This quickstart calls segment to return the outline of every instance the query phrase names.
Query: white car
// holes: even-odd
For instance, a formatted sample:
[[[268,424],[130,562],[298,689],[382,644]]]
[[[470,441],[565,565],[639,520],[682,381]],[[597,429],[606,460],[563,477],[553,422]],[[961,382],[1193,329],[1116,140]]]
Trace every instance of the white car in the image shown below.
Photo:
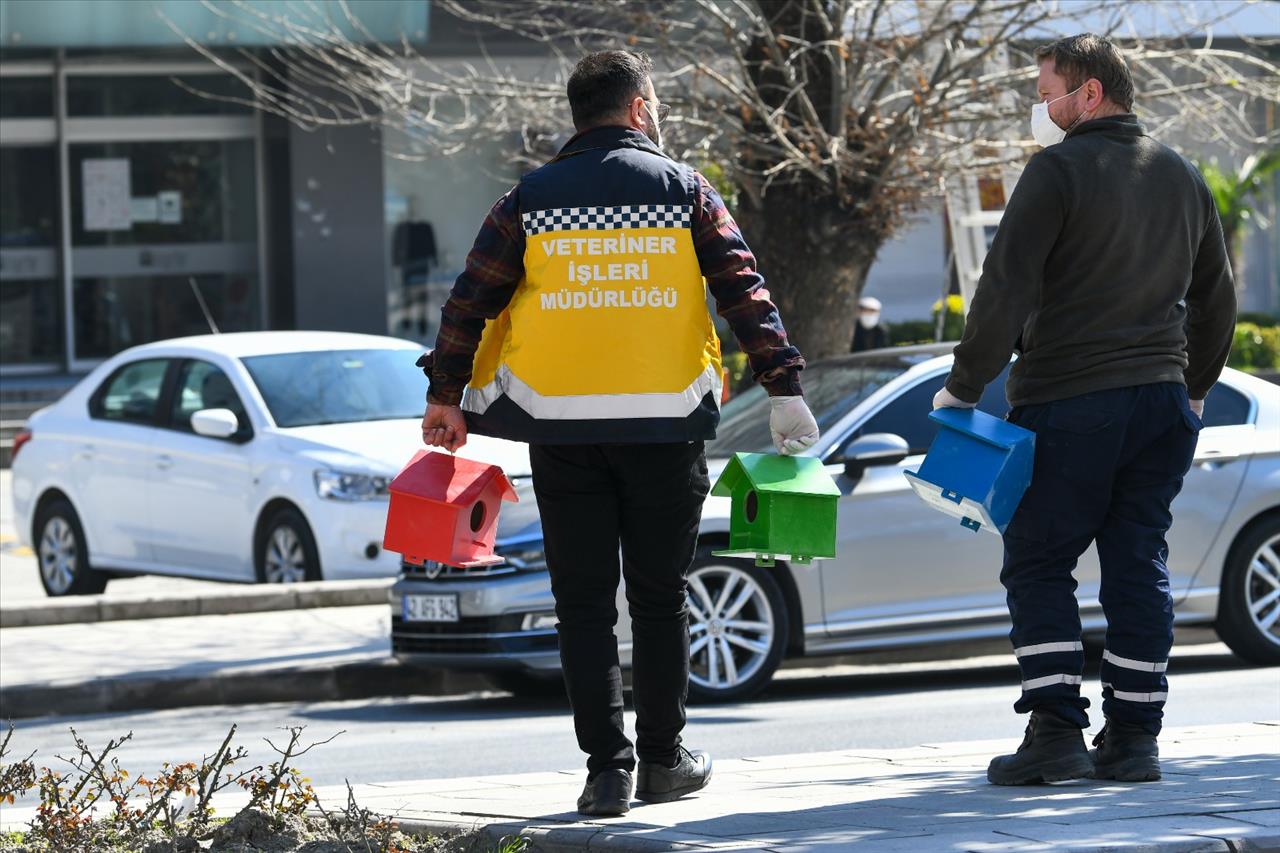
[[[129,349],[102,364],[56,403],[34,414],[14,444],[13,507],[19,537],[36,551],[45,590],[51,596],[99,593],[113,574],[158,574],[227,581],[270,582],[393,576],[400,570],[400,556],[382,551],[389,481],[421,446],[420,422],[425,405],[426,378],[414,362],[423,349],[413,342],[386,337],[324,332],[253,332],[169,340]],[[525,446],[475,436],[462,454],[503,465],[511,476],[528,472]]]

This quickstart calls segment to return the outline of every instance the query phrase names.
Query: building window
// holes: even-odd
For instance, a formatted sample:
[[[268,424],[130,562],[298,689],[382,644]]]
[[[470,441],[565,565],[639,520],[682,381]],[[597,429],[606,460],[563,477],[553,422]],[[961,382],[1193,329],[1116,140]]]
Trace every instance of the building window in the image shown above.
[[[58,262],[58,189],[56,149],[52,146],[0,146],[0,181],[5,186],[0,195],[0,365],[23,365],[56,363],[61,360],[63,349],[62,301]]]
[[[49,76],[6,76],[0,76],[0,119],[35,118],[51,118],[54,113],[54,85],[53,78]]]
[[[420,160],[404,159],[392,148],[384,154],[385,215],[389,274],[387,284],[388,334],[430,343],[438,330],[440,310],[464,264],[481,224],[495,201],[515,184],[520,174],[505,149],[498,143],[475,146],[453,156]]]
[[[74,282],[75,352],[79,359],[101,359],[132,346],[168,338],[209,333],[211,329],[195,292],[197,288],[220,332],[247,331],[257,328],[257,284],[255,276],[248,274],[201,274],[185,276],[157,276],[77,277]]]
[[[73,75],[67,78],[67,99],[68,115],[74,117],[244,115],[252,114],[252,107],[245,103],[253,99],[247,87],[231,76],[218,74],[200,74],[175,77],[152,75]]]
[[[210,317],[219,331],[245,331],[260,327],[254,143],[246,139],[203,141],[81,143],[70,146],[74,351],[77,360],[106,358],[125,348],[156,340],[211,331]]]

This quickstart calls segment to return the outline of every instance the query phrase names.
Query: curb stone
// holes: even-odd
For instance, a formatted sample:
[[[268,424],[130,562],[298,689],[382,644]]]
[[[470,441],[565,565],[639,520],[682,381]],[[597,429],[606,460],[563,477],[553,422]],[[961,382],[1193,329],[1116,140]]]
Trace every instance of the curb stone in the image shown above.
[[[140,619],[219,615],[346,606],[361,606],[388,603],[392,578],[370,581],[315,581],[286,585],[246,585],[242,588],[190,596],[123,598],[65,598],[0,608],[0,629]]]
[[[685,851],[707,853],[709,847],[704,844],[688,844],[669,840],[638,838],[629,835],[613,833],[607,826],[601,826],[584,838],[583,830],[554,827],[529,827],[518,821],[485,823],[483,818],[479,817],[470,824],[454,820],[394,819],[403,831],[412,834],[462,834],[476,832],[487,844],[495,844],[505,838],[522,837],[528,840],[530,853],[580,853],[584,851],[607,850],[622,853],[681,853]],[[723,851],[761,849],[756,843],[744,841],[741,847],[718,844],[715,849]]]
[[[584,851],[608,850],[617,853],[661,853],[665,851],[708,851],[708,845],[638,837],[624,833],[614,833],[606,824],[591,830],[539,826],[531,827],[519,821],[486,822],[482,815],[469,823],[457,820],[395,819],[403,831],[413,834],[456,834],[475,833],[492,845],[506,838],[520,836],[529,840],[531,853],[580,853]],[[1081,846],[1053,847],[1055,853],[1110,853],[1121,849],[1126,853],[1280,853],[1280,834],[1262,837],[1227,839],[1209,837],[1118,847]],[[738,846],[732,844],[733,839],[726,838],[714,846],[719,851],[772,849],[746,839]],[[946,841],[938,836],[914,838],[916,844],[934,841]],[[1045,849],[1046,845],[1027,840],[1025,849]],[[1010,835],[1011,846],[1023,839]]]
[[[17,685],[0,689],[0,707],[4,716],[11,719],[58,715],[69,715],[200,706],[280,702],[350,700],[392,696],[453,695],[492,689],[482,677],[473,673],[409,667],[389,658],[327,666],[275,668],[187,677],[122,677],[67,683]]]

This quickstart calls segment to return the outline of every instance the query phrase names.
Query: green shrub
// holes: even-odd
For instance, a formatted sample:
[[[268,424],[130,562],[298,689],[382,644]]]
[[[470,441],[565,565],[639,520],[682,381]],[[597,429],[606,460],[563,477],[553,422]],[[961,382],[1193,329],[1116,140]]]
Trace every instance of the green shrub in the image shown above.
[[[889,340],[891,346],[899,346],[934,342],[935,324],[930,320],[909,320],[896,322],[889,325]]]
[[[959,341],[963,335],[965,318],[962,296],[953,294],[933,304],[933,318],[929,320],[915,320],[899,321],[890,325],[890,345],[899,346],[935,342],[939,312],[945,311],[942,341]]]
[[[945,304],[941,299],[933,305],[933,316],[936,323],[939,311],[945,311],[942,341],[959,341],[963,335],[965,324],[965,314],[963,300],[960,295],[952,294],[945,297]]]
[[[1267,370],[1280,369],[1280,326],[1262,327],[1253,323],[1243,322],[1237,324],[1228,365],[1243,370]]]
[[[723,354],[722,363],[728,375],[726,384],[732,393],[736,393],[750,386],[753,378],[747,354],[740,351]]]

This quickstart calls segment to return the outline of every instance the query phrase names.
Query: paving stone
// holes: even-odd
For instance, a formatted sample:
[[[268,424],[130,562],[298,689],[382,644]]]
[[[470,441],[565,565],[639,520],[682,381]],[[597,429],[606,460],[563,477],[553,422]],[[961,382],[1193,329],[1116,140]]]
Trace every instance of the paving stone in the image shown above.
[[[1280,828],[1280,808],[1271,808],[1258,810],[1244,810],[1224,812],[1215,812],[1215,816],[1227,817],[1233,820],[1259,826],[1274,828]]]

